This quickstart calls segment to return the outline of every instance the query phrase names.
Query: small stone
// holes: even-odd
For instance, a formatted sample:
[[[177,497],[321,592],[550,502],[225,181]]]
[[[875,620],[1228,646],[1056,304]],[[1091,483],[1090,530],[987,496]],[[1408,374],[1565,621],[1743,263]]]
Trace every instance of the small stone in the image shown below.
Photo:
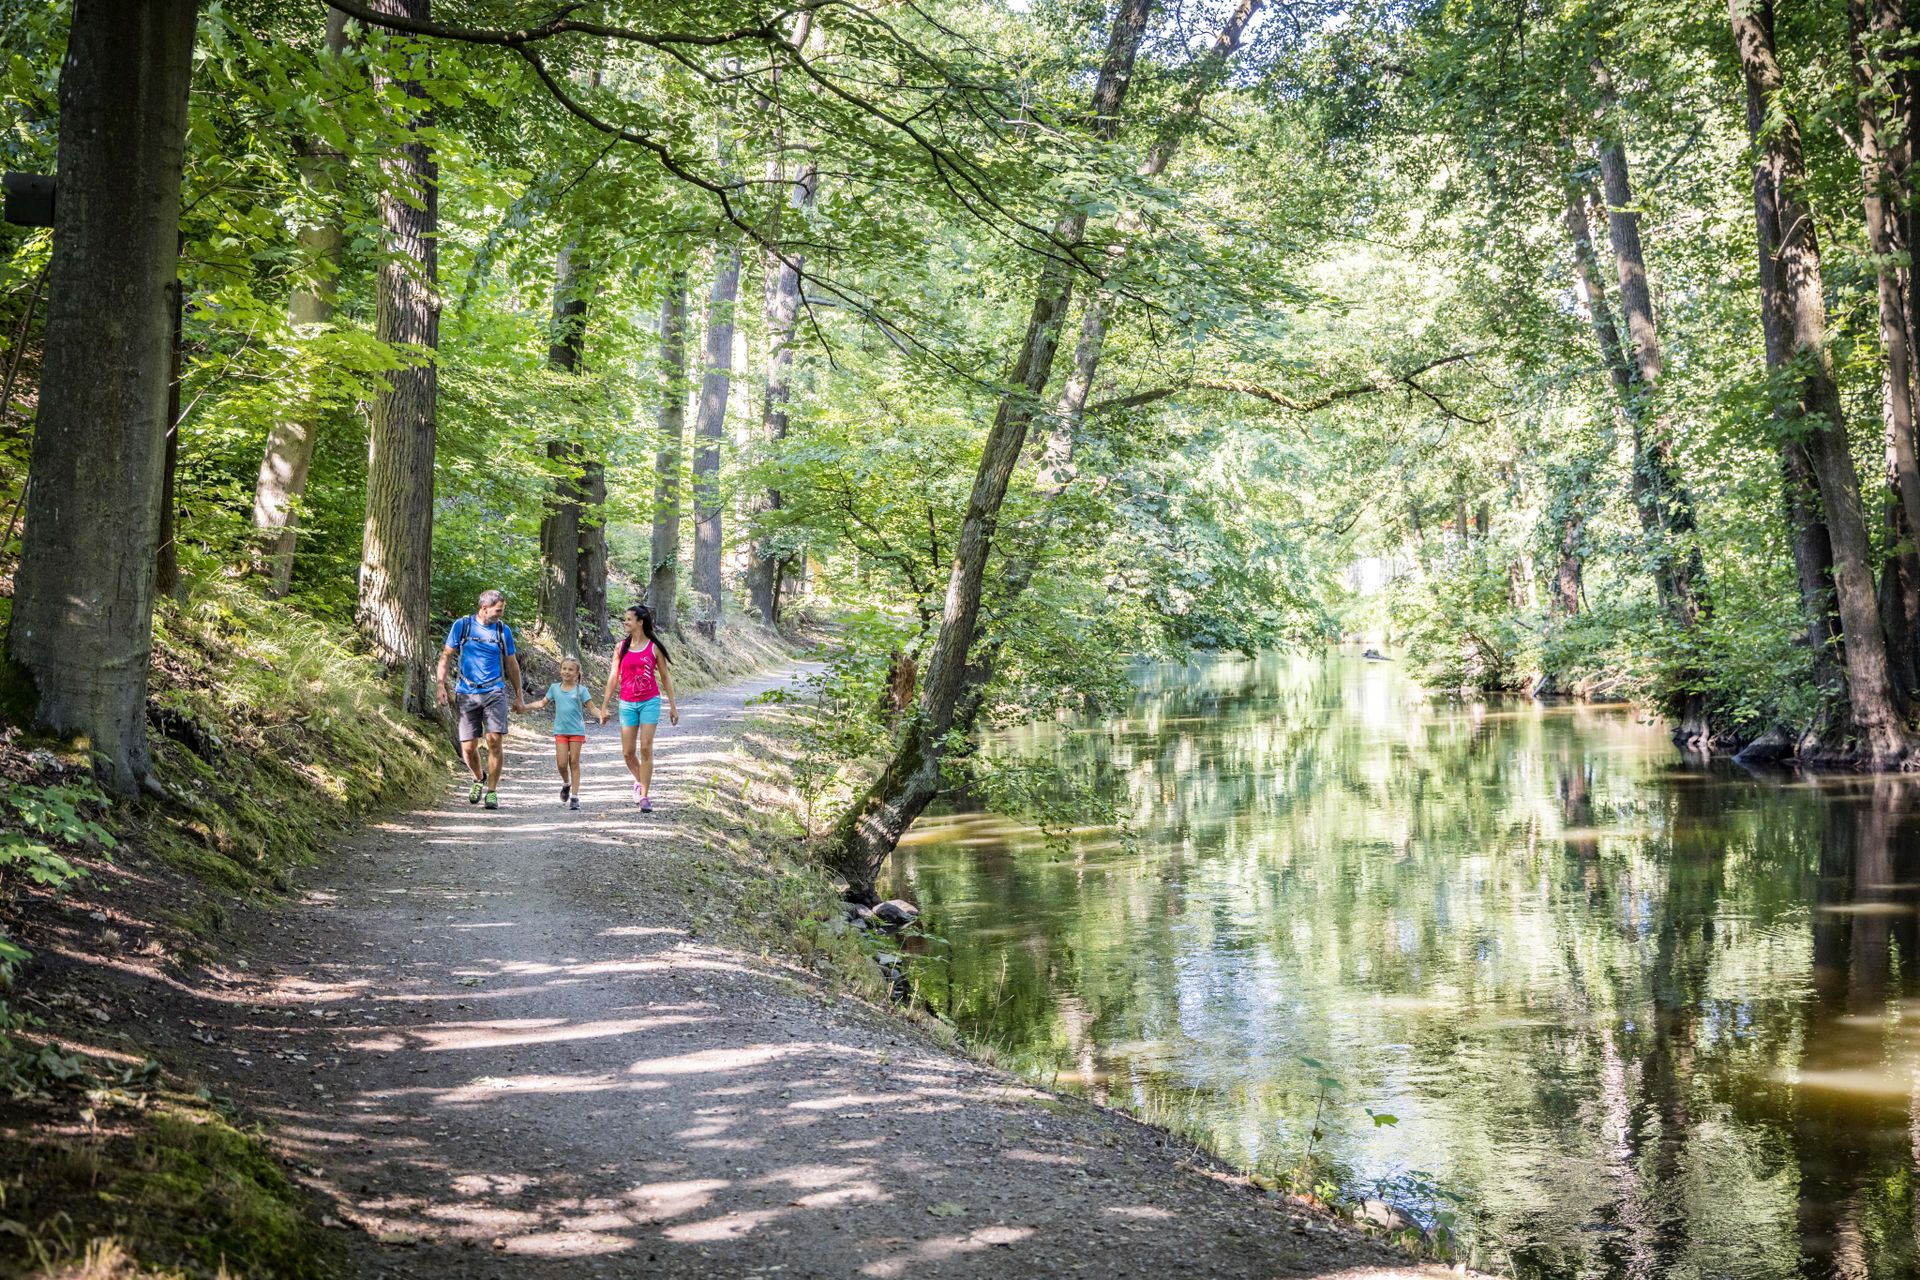
[[[891,899],[880,903],[873,909],[872,914],[884,925],[895,928],[902,927],[915,921],[921,912],[913,904],[900,899]]]

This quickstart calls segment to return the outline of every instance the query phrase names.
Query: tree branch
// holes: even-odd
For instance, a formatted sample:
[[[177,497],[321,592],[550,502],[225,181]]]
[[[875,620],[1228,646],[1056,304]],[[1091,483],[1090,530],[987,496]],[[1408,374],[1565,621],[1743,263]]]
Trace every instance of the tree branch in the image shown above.
[[[1481,426],[1493,420],[1489,418],[1477,418],[1462,414],[1417,381],[1419,376],[1449,364],[1467,362],[1482,352],[1476,350],[1440,357],[1403,372],[1329,391],[1306,401],[1258,383],[1234,379],[1196,377],[1182,383],[1100,401],[1084,410],[1086,415],[1141,407],[1197,389],[1231,393],[1258,399],[1295,413],[1311,413],[1349,399],[1391,391],[1401,386],[1430,400],[1444,415]]]

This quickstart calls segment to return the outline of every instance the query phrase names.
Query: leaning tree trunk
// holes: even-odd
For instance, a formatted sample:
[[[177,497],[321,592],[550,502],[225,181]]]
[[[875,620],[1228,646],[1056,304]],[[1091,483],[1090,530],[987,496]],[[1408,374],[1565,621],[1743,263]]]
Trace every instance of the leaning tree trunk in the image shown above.
[[[1904,121],[1890,131],[1882,121],[1899,113],[1899,77],[1881,65],[1903,33],[1900,6],[1887,0],[1850,0],[1851,52],[1858,86],[1864,222],[1875,264],[1883,365],[1883,421],[1891,495],[1898,514],[1890,514],[1894,548],[1882,573],[1882,615],[1886,624],[1889,660],[1902,706],[1910,701],[1916,678],[1913,621],[1920,608],[1913,591],[1920,582],[1920,555],[1902,531],[1920,528],[1920,462],[1916,462],[1913,365],[1904,284],[1897,261],[1908,252],[1898,193],[1908,175],[1911,142],[1903,135]]]
[[[1805,171],[1797,125],[1791,113],[1777,108],[1783,80],[1774,49],[1771,4],[1766,0],[1729,0],[1730,20],[1745,80],[1769,127],[1762,131],[1759,166],[1765,170],[1778,215],[1772,225],[1777,291],[1788,320],[1802,415],[1815,425],[1804,438],[1832,545],[1834,592],[1844,640],[1847,693],[1861,762],[1882,767],[1903,761],[1914,744],[1901,716],[1887,658],[1856,471],[1826,339],[1826,319],[1819,249],[1805,190]]]
[[[688,378],[686,340],[687,302],[687,278],[684,270],[672,273],[662,305],[660,359],[662,395],[658,418],[659,442],[657,454],[650,571],[647,592],[649,606],[659,630],[672,631],[676,623],[681,513],[680,481],[685,464],[685,418]]]
[[[1610,74],[1596,61],[1590,68],[1606,115],[1597,150],[1625,332],[1625,353],[1631,360],[1634,383],[1626,408],[1634,449],[1631,489],[1648,545],[1657,594],[1687,652],[1693,648],[1691,637],[1707,613],[1706,582],[1692,495],[1680,479],[1673,455],[1673,426],[1657,399],[1663,361],[1624,140],[1613,126],[1617,117]],[[1713,735],[1700,671],[1687,660],[1674,670],[1676,726],[1674,739],[1684,746],[1711,747]]]
[[[546,454],[557,470],[540,529],[541,565],[538,611],[543,626],[566,656],[579,656],[578,588],[582,502],[579,443],[567,437],[549,440]],[[576,375],[581,367],[587,306],[583,276],[571,246],[563,246],[558,256],[549,350],[549,367],[566,375]]]
[[[146,706],[169,369],[168,287],[176,278],[184,139],[197,3],[193,0],[155,0],[139,5],[75,0],[59,85],[58,196],[48,280],[48,313],[24,530],[9,634],[10,652],[38,694],[33,720],[51,733],[83,739],[107,785],[121,793],[135,792],[149,771]]]
[[[385,255],[376,277],[376,334],[381,341],[413,347],[415,362],[388,375],[388,387],[374,401],[369,445],[364,538],[356,622],[383,664],[399,677],[402,705],[410,711],[426,713],[433,707],[429,684],[429,625],[437,384],[437,163],[424,140],[415,140],[381,162],[386,185],[380,200]],[[402,86],[409,105],[406,126],[417,136],[432,123],[420,81],[410,73]],[[430,0],[375,0],[381,11],[421,20],[429,17]]]
[[[252,519],[262,541],[264,570],[270,596],[283,597],[289,589],[297,536],[295,507],[303,497],[316,444],[320,406],[311,378],[303,373],[297,386],[288,389],[284,412],[269,429],[256,485]],[[288,325],[296,341],[309,341],[331,321],[345,235],[337,211],[329,206],[334,186],[333,167],[339,156],[309,146],[297,163],[312,208],[296,233],[302,278],[289,294]],[[329,7],[325,45],[329,56],[338,58],[346,48],[345,14]]]
[[[1125,240],[1117,237],[1105,247],[1100,286],[1091,291],[1084,306],[1072,364],[1055,407],[1052,424],[1042,448],[1037,485],[1046,502],[1046,515],[1028,535],[1025,551],[1012,555],[999,583],[999,607],[1002,614],[1025,592],[1037,571],[1041,552],[1062,515],[1059,502],[1076,478],[1075,452],[1107,337],[1115,300],[1113,277],[1125,267],[1128,257]],[[1206,52],[1196,62],[1182,96],[1135,172],[1144,181],[1160,177],[1213,90],[1223,81],[1249,23],[1264,0],[1239,0]],[[953,719],[953,729],[963,736],[972,735],[1005,640],[996,634],[979,643],[968,661]],[[1136,210],[1128,209],[1117,217],[1115,230],[1126,235],[1139,232],[1144,224]]]
[[[945,744],[964,687],[993,527],[1056,356],[1060,329],[1070,301],[1074,269],[1060,254],[1079,245],[1087,223],[1084,209],[1074,209],[1060,215],[1052,231],[1056,250],[1044,264],[1023,342],[1006,379],[1009,391],[1001,398],[981,456],[954,555],[940,631],[928,663],[918,707],[881,774],[836,828],[825,856],[830,866],[846,878],[850,897],[871,900],[878,872],[907,828],[937,793]],[[1113,19],[1107,53],[1093,94],[1093,131],[1103,140],[1112,140],[1152,0],[1121,0]]]
[[[716,248],[716,271],[707,311],[704,374],[696,419],[693,482],[695,533],[693,564],[693,588],[702,605],[703,620],[718,628],[724,621],[722,502],[720,492],[720,443],[723,436],[732,377],[734,309],[737,298],[741,259],[740,245],[736,242]]]

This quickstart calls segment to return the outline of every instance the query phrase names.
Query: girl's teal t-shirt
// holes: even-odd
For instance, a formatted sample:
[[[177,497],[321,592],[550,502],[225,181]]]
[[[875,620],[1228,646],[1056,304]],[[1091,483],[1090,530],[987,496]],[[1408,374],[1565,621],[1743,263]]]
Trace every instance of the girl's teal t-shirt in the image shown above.
[[[557,682],[549,685],[547,696],[554,706],[554,722],[553,731],[554,735],[584,735],[586,730],[584,721],[583,710],[592,697],[584,682],[577,685],[570,691]]]

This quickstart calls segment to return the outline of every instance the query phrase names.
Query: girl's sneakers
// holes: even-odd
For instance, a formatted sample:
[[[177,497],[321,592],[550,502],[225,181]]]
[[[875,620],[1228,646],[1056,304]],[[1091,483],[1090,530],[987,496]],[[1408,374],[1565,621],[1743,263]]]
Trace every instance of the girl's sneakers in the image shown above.
[[[467,798],[468,804],[476,804],[480,802],[485,788],[483,782],[477,779],[472,782]]]
[[[581,806],[577,796],[571,798],[568,803],[568,808],[575,811],[579,810]]]
[[[559,792],[559,799],[564,802],[570,800],[571,790],[570,784],[563,783],[560,787]]]

